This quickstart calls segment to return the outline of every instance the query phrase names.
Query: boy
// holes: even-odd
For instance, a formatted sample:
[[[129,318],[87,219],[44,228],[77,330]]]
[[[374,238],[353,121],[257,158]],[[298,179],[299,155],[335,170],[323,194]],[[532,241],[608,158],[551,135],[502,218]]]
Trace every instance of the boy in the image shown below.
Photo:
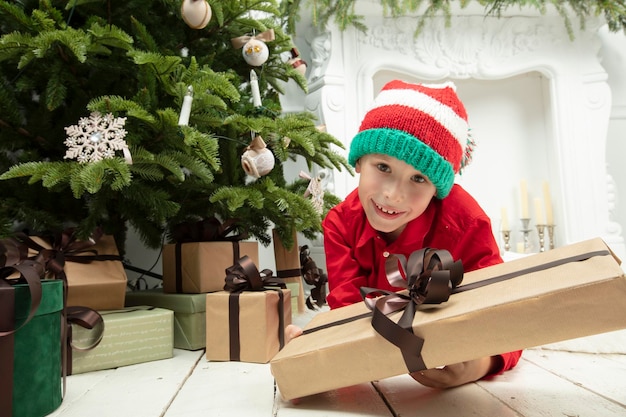
[[[323,221],[325,251],[329,289],[327,301],[331,309],[361,301],[360,286],[396,291],[402,289],[392,287],[387,280],[384,264],[389,254],[402,254],[408,257],[414,251],[426,247],[447,250],[455,260],[461,259],[465,272],[503,262],[491,229],[490,219],[474,199],[454,181],[455,175],[470,162],[473,144],[470,138],[465,108],[457,96],[454,84],[418,85],[396,80],[385,85],[363,120],[358,133],[351,142],[348,160],[360,176],[358,187],[346,199],[331,210]],[[522,351],[518,351],[410,374],[413,378],[424,385],[436,388],[450,388],[503,372],[517,364]]]

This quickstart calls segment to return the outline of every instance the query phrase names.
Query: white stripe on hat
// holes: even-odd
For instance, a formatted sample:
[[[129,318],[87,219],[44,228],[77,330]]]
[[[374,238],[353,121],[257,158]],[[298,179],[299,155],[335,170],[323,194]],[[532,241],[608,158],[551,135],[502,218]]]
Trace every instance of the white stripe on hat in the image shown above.
[[[372,109],[389,105],[400,105],[409,107],[428,114],[449,131],[451,135],[455,138],[465,152],[468,134],[468,125],[467,121],[458,115],[453,109],[434,98],[422,92],[411,89],[388,89],[380,92],[375,101]]]

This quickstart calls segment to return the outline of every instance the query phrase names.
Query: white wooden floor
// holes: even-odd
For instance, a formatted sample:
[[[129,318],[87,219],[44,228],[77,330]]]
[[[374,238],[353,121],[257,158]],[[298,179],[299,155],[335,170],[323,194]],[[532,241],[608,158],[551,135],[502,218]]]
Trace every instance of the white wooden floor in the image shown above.
[[[203,351],[175,350],[174,358],[124,367],[70,376],[67,381],[67,393],[60,408],[50,415],[56,417],[207,417],[250,417],[367,416],[508,417],[518,416],[599,417],[626,416],[626,330],[526,350],[518,366],[495,379],[467,385],[454,389],[440,391],[424,387],[405,375],[371,383],[363,384],[287,402],[282,400],[270,372],[269,365],[232,362],[208,362]],[[310,318],[305,315],[293,320],[298,323]]]

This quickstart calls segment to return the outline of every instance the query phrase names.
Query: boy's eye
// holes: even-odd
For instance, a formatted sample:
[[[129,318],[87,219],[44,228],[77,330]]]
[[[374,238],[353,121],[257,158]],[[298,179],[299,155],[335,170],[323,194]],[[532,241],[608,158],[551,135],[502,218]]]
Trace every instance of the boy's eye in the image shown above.
[[[424,183],[427,181],[425,177],[421,175],[415,175],[411,177],[411,179],[412,181],[418,183]]]
[[[376,166],[379,171],[384,172],[388,172],[390,171],[390,167],[386,164],[382,163],[378,163]]]

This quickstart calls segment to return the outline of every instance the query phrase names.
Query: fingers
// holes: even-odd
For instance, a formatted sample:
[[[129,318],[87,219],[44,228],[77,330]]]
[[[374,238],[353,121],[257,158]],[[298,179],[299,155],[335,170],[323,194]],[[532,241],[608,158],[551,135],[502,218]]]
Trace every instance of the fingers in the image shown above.
[[[302,333],[302,329],[296,325],[290,324],[285,327],[285,343],[287,343],[293,339],[301,335]]]

